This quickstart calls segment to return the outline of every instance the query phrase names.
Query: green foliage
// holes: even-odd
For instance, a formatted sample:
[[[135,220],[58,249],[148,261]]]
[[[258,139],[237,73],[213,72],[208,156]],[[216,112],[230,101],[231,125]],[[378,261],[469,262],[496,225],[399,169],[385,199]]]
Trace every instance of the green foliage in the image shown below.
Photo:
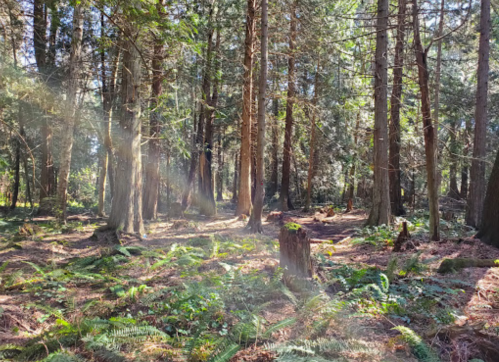
[[[412,352],[419,361],[424,362],[440,362],[440,360],[434,351],[424,342],[422,338],[409,328],[403,326],[399,326],[394,328],[396,330],[400,332],[404,338],[411,348]]]
[[[393,246],[393,241],[396,237],[396,232],[391,226],[381,225],[382,226],[365,227],[360,229],[356,229],[357,237],[350,242],[355,245],[369,244],[378,247],[389,246]]]

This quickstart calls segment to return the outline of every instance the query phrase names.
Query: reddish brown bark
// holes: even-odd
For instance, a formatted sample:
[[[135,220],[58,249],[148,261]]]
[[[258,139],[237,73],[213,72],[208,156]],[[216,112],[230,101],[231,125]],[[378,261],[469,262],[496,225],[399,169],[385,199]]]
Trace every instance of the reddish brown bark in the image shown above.
[[[291,161],[292,144],[293,122],[293,110],[295,99],[295,47],[297,32],[296,3],[291,4],[290,20],[289,43],[288,72],[288,87],[286,103],[286,117],[285,134],[283,152],[282,176],[280,198],[281,210],[286,211],[293,208],[293,207],[290,197],[290,183]]]
[[[393,77],[393,85],[390,103],[389,152],[389,177],[390,193],[391,213],[396,216],[404,215],[405,213],[401,191],[401,178],[400,161],[401,139],[400,116],[403,76],[403,55],[406,12],[406,0],[398,0],[398,17],[394,64]]]
[[[427,188],[430,216],[429,225],[430,223],[430,236],[432,241],[439,241],[439,219],[438,196],[436,173],[436,156],[435,152],[436,148],[435,142],[436,138],[434,134],[435,130],[433,126],[431,115],[431,110],[429,92],[429,76],[427,66],[427,53],[424,49],[420,38],[419,21],[419,14],[417,0],[413,0],[413,16],[414,40],[416,52],[416,59],[418,70],[419,85],[421,96],[421,106],[423,122],[425,149],[427,180]]]

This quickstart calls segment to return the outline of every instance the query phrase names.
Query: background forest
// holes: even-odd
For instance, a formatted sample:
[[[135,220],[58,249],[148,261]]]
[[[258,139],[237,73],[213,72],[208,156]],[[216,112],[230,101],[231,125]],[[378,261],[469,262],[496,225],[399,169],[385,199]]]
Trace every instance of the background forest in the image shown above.
[[[471,319],[472,296],[487,279],[490,308],[496,308],[495,262],[499,240],[499,72],[499,4],[494,0],[356,0],[352,1],[302,0],[0,0],[0,241],[0,276],[0,319],[6,327],[0,357],[21,360],[148,360],[231,361],[339,360],[498,361],[499,353],[490,331],[499,329],[498,316],[479,315],[480,328],[456,333],[455,322]],[[291,285],[286,271],[276,267],[278,225],[293,228],[292,221],[309,228],[317,286]],[[373,348],[372,334],[363,341],[329,330],[345,309],[374,318],[381,326],[384,349]],[[45,311],[35,322],[15,322],[17,313],[29,316],[29,308]],[[438,272],[472,270],[453,279],[437,279]],[[22,312],[13,309],[25,294],[32,299]],[[288,308],[295,311],[278,320],[266,316]],[[237,258],[261,259],[261,264],[240,266]],[[344,257],[328,240],[348,249],[353,258]],[[461,289],[469,294],[453,306],[451,299]],[[385,252],[402,246],[403,256],[391,257]],[[271,300],[284,298],[288,304],[267,308]],[[79,299],[98,287],[99,297]],[[308,319],[303,335],[294,324]],[[463,265],[442,260],[467,258]],[[363,329],[362,322],[348,322],[347,326]],[[17,341],[19,329],[24,328],[24,337]],[[463,343],[463,335],[475,337]]]

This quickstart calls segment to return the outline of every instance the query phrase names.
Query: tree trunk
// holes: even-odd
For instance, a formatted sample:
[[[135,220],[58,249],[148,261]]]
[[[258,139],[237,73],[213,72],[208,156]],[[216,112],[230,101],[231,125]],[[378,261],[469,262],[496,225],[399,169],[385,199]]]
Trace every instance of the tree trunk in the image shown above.
[[[484,205],[482,213],[482,219],[477,237],[481,239],[484,243],[497,247],[499,247],[499,176],[499,149],[494,164],[489,180],[485,198],[484,201]]]
[[[400,115],[403,79],[403,57],[405,29],[406,11],[406,0],[398,0],[398,19],[395,52],[393,76],[393,85],[390,103],[390,113],[389,142],[389,177],[390,195],[391,213],[396,216],[404,215],[405,213],[401,191],[401,181],[400,158],[401,140]]]
[[[386,224],[387,226],[390,222],[390,204],[389,191],[388,168],[388,142],[387,119],[387,55],[388,39],[387,35],[388,17],[388,0],[378,0],[377,20],[376,25],[377,32],[376,39],[375,78],[375,121],[373,139],[374,137],[374,178],[373,203],[367,223],[370,226]]]
[[[310,142],[309,149],[310,147],[309,158],[309,163],[307,181],[307,195],[304,208],[304,211],[308,211],[310,207],[311,203],[312,185],[313,176],[314,172],[314,153],[315,149],[316,117],[316,112],[318,92],[319,79],[320,63],[320,57],[318,57],[317,64],[317,68],[314,81],[314,94],[312,104],[311,127],[310,138]]]
[[[78,82],[81,65],[80,63],[81,59],[83,32],[84,6],[81,2],[74,7],[73,22],[73,27],[70,58],[70,67],[68,76],[67,93],[67,101],[65,107],[65,121],[62,126],[62,139],[60,147],[60,165],[58,174],[57,201],[57,214],[60,219],[66,221],[67,189],[71,163],[73,140],[73,136],[76,119],[77,105],[77,101],[76,97],[78,88]]]
[[[210,52],[208,53],[206,75],[208,77],[207,90],[207,106],[205,109],[206,116],[205,121],[204,146],[200,161],[200,186],[201,184],[199,199],[200,197],[200,213],[209,216],[214,216],[217,212],[215,199],[213,189],[212,164],[213,152],[213,130],[216,113],[215,114],[218,100],[218,88],[219,84],[217,74],[219,70],[220,63],[219,59],[220,43],[220,31],[217,31],[217,36],[215,50],[216,57],[214,70],[212,74],[211,65],[212,53],[210,48]],[[210,97],[211,78],[214,78],[213,85],[213,95]],[[213,30],[208,40],[212,43]]]
[[[281,228],[279,236],[280,254],[280,267],[285,270],[285,275],[289,276],[308,277],[312,277],[313,273],[312,264],[310,256],[310,240],[307,234],[307,231],[299,225],[294,223],[288,223]]]
[[[465,128],[463,132],[463,142],[464,146],[463,151],[463,157],[461,161],[461,181],[460,194],[460,198],[467,201],[468,193],[468,176],[469,166],[468,159],[470,144],[471,122],[469,119],[466,119],[465,124]]]
[[[451,124],[450,133],[450,154],[449,159],[450,157],[449,170],[449,187],[448,196],[455,199],[459,199],[460,197],[458,188],[457,183],[457,156],[456,156],[458,149],[458,145],[456,139],[457,125],[457,121],[453,120]]]
[[[35,54],[35,58],[39,72],[46,81],[47,70],[47,38],[46,34],[47,26],[47,12],[45,2],[40,0],[34,0],[33,16],[33,41]],[[41,145],[41,164],[40,187],[40,204],[42,204],[43,199],[53,195],[55,190],[54,185],[53,159],[52,156],[52,130],[47,117],[44,117],[41,127],[42,144]],[[44,208],[40,207],[39,213],[44,211]]]
[[[470,181],[470,186],[466,216],[466,224],[473,227],[478,227],[481,222],[481,216],[485,191],[485,167],[486,145],[487,115],[488,71],[489,73],[490,31],[490,0],[481,0],[480,33],[478,56],[477,85],[475,115],[475,128],[473,150],[473,156],[471,164]]]
[[[255,17],[256,0],[247,0],[246,26],[245,43],[243,86],[243,102],[241,132],[240,167],[239,190],[236,211],[236,216],[243,214],[250,215],[252,207],[251,196],[251,131],[252,119],[251,115],[253,86],[253,56],[254,50],[256,22]]]
[[[39,72],[44,75],[47,58],[46,60],[47,55],[46,51],[47,45],[47,36],[46,38],[47,23],[45,3],[47,3],[43,0],[34,0],[33,17],[33,41],[35,56],[35,58]]]
[[[237,202],[238,196],[237,194],[239,182],[238,184],[238,176],[240,168],[240,164],[239,160],[240,158],[238,152],[236,152],[234,166],[234,172],[233,185],[233,189],[232,202]]]
[[[160,144],[161,124],[160,120],[161,114],[161,109],[159,100],[163,92],[162,86],[163,78],[162,62],[164,57],[164,47],[161,40],[158,39],[155,44],[152,62],[152,91],[150,103],[151,112],[150,117],[150,138],[148,144],[148,158],[146,166],[146,171],[144,193],[144,203],[143,207],[144,219],[149,220],[157,218],[159,190],[160,176],[159,172],[160,158]]]
[[[218,139],[217,156],[217,163],[218,163],[216,183],[217,187],[217,202],[220,201],[224,201],[223,194],[223,169],[224,165],[223,142],[223,135],[222,131],[219,131]]]
[[[423,48],[420,36],[419,27],[419,14],[417,0],[413,0],[414,41],[416,52],[416,60],[418,68],[419,84],[421,96],[421,104],[424,133],[427,180],[427,187],[430,217],[429,223],[430,225],[430,236],[432,241],[439,241],[439,218],[438,195],[436,175],[436,156],[435,152],[436,148],[435,142],[436,138],[434,134],[435,131],[432,123],[428,81],[429,77],[427,66],[427,53]]]
[[[98,199],[98,216],[104,216],[106,193],[106,183],[109,178],[110,193],[112,199],[114,182],[113,176],[114,164],[114,156],[111,136],[112,122],[112,114],[115,96],[116,73],[118,68],[119,56],[119,50],[116,50],[112,59],[112,65],[109,80],[106,69],[106,56],[105,51],[101,52],[101,87],[103,111],[103,147],[101,154]],[[105,38],[105,28],[104,15],[101,13],[101,38]]]
[[[290,22],[289,43],[288,74],[288,87],[286,105],[286,118],[285,133],[283,153],[283,157],[282,176],[280,198],[281,210],[286,211],[293,208],[289,193],[290,181],[291,156],[293,125],[293,108],[295,99],[295,46],[297,31],[296,4],[295,1],[291,6]]]
[[[208,112],[205,108],[210,104],[210,71],[212,47],[213,46],[212,41],[214,31],[211,27],[208,31],[208,41],[206,53],[204,73],[203,75],[202,94],[202,102],[200,102],[200,108],[198,121],[194,148],[191,154],[191,162],[189,174],[186,186],[184,190],[182,201],[182,207],[184,211],[191,205],[191,195],[194,184],[196,172],[198,170],[200,175],[202,170],[201,164],[205,162],[202,158],[204,154],[203,149],[204,142],[205,120]],[[201,180],[199,180],[199,188],[201,188]]]
[[[279,126],[278,122],[279,112],[279,106],[278,99],[276,96],[273,100],[273,111],[274,115],[272,118],[272,130],[271,134],[272,142],[271,152],[270,169],[271,171],[269,189],[269,197],[273,197],[277,193],[278,189],[278,160],[279,138]]]
[[[442,50],[442,39],[440,38],[437,41],[437,54],[435,75],[434,102],[434,135],[436,166],[437,193],[441,188],[442,176],[442,172],[440,167],[437,166],[440,164],[440,151],[438,139],[439,117],[440,95],[441,64]],[[439,26],[437,36],[438,37],[442,37],[443,35],[445,3],[445,0],[441,0],[440,12],[439,21]]]
[[[265,150],[265,134],[266,126],[265,111],[268,59],[267,49],[268,45],[268,4],[267,0],[261,0],[261,7],[262,14],[261,23],[261,51],[260,72],[259,83],[258,106],[258,127],[256,153],[257,158],[256,177],[256,182],[255,201],[249,225],[253,233],[263,233],[262,222],[262,217],[265,192],[264,184],[265,172],[264,168],[265,164],[264,156]]]
[[[21,149],[20,141],[17,135],[14,140],[15,146],[14,172],[14,180],[12,194],[12,199],[10,209],[15,210],[17,203],[19,194],[20,178],[20,167]],[[20,106],[19,109],[20,112]]]
[[[135,188],[137,183],[136,178],[139,171],[140,145],[140,103],[141,69],[139,52],[136,48],[138,33],[130,24],[126,36],[131,40],[125,42],[124,47],[121,88],[121,110],[119,126],[120,137],[117,138],[116,155],[117,161],[115,185],[111,211],[107,225],[113,229],[122,230],[130,233],[134,232],[142,233],[140,227],[142,220],[134,220],[135,216],[141,217],[135,210],[143,206],[135,203],[140,198],[135,196],[135,193],[142,193],[141,188]]]

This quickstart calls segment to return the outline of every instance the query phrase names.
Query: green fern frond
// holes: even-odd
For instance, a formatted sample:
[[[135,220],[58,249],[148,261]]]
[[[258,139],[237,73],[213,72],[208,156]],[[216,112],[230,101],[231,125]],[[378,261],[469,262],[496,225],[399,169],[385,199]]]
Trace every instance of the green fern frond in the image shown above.
[[[228,343],[228,342],[222,344],[221,348],[220,348],[209,358],[208,362],[227,362],[239,351],[240,347],[240,345],[235,343]]]
[[[9,261],[7,261],[3,263],[0,267],[0,273],[2,273],[7,267],[9,263]]]
[[[419,361],[424,362],[440,362],[440,358],[436,354],[424,341],[423,339],[412,330],[406,327],[402,326],[398,326],[393,328],[401,333],[405,340],[409,345],[414,355]]]
[[[298,320],[295,318],[287,318],[283,320],[274,324],[267,328],[264,334],[263,333],[263,337],[267,338],[271,337],[273,333],[277,332],[277,331],[295,324]]]
[[[23,347],[12,344],[5,344],[7,345],[0,346],[0,359],[9,359],[13,358],[22,352]]]
[[[282,283],[279,283],[278,286],[279,289],[282,293],[285,296],[296,306],[298,303],[298,301],[296,297],[287,286]]]
[[[75,355],[70,353],[66,351],[61,351],[63,352],[56,352],[52,353],[40,362],[83,362],[87,361],[86,359],[78,355]]]

